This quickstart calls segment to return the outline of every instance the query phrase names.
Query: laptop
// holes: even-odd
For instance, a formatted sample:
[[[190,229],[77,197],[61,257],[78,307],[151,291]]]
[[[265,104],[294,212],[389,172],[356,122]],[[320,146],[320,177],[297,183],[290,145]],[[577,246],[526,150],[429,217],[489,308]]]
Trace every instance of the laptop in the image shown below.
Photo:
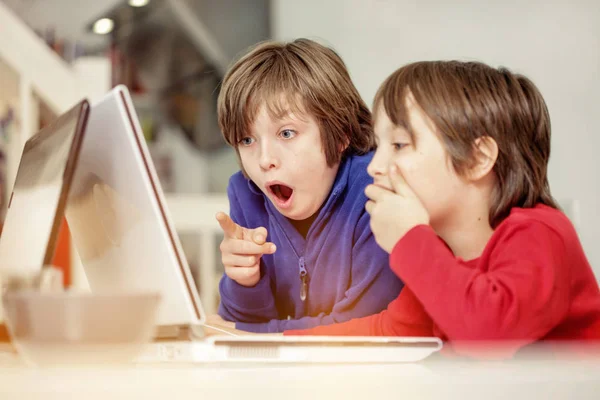
[[[0,273],[22,275],[35,274],[44,266],[50,265],[52,262],[68,196],[88,120],[90,107],[87,100],[83,100],[29,139],[25,144],[9,202],[0,240]]]
[[[23,154],[22,167],[25,171],[40,158],[46,157],[61,165],[67,171],[60,190],[40,193],[38,202],[61,205],[51,210],[51,221],[42,221],[45,226],[52,227],[63,209],[90,288],[92,292],[156,291],[162,295],[158,314],[159,336],[164,339],[151,344],[137,362],[173,362],[177,363],[236,362],[302,363],[307,362],[347,362],[361,363],[418,361],[439,350],[443,344],[436,338],[370,337],[299,337],[268,335],[211,336],[204,338],[205,329],[220,330],[205,324],[205,317],[198,293],[169,214],[161,187],[151,159],[128,91],[125,86],[117,86],[84,113],[81,108],[72,112],[70,119],[61,119],[52,130],[55,140],[51,141],[43,155],[27,156]],[[30,220],[16,212],[17,208],[30,211],[34,203],[15,194],[7,217],[15,219],[10,228],[16,236],[0,246],[7,248],[10,240],[24,241],[36,232],[18,230],[19,222]],[[58,126],[70,126],[77,140],[59,135]],[[68,153],[59,150],[69,141],[76,150]],[[38,267],[46,261],[39,257],[29,263]],[[34,247],[45,249],[52,240],[49,234],[47,241]],[[87,122],[69,125],[65,121],[75,119]],[[41,223],[34,223],[31,229],[39,229]],[[25,180],[20,172],[19,180]]]
[[[127,88],[123,86],[117,86],[98,102],[92,105],[86,132],[86,138],[81,148],[79,161],[74,173],[66,209],[66,218],[90,288],[92,292],[115,291],[156,291],[162,296],[157,319],[159,336],[174,337],[180,336],[180,329],[191,329],[193,334],[201,337],[204,314],[196,287],[176,232],[169,216],[164,196]]]

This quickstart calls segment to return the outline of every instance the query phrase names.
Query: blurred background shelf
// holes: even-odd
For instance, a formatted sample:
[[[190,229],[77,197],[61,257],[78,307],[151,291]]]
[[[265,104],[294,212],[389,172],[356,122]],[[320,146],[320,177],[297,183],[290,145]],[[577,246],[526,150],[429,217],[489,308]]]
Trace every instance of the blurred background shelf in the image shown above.
[[[196,278],[207,312],[215,311],[218,299],[217,282],[222,270],[218,253],[220,231],[213,216],[217,210],[228,211],[228,204],[225,192],[228,177],[238,169],[235,153],[225,145],[216,123],[216,101],[219,83],[228,65],[236,55],[252,44],[270,37],[269,0],[151,0],[145,7],[134,7],[124,0],[0,0],[0,120],[11,121],[1,128],[4,139],[0,148],[3,205],[11,190],[24,142],[34,133],[86,96],[93,102],[119,83],[129,87],[158,174],[193,274]],[[87,286],[76,251],[71,247],[66,223],[57,261],[65,270],[66,284],[82,288]],[[107,18],[112,20],[112,30],[102,35],[93,32],[96,21]]]

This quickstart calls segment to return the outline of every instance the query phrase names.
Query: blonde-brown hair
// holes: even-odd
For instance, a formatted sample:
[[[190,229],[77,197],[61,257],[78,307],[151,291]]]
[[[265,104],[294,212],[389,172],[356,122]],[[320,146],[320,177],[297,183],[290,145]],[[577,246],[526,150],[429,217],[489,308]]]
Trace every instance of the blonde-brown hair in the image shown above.
[[[493,170],[497,178],[489,214],[490,225],[495,228],[510,212],[513,207],[533,207],[539,202],[558,209],[558,207],[551,194],[547,177],[547,166],[549,161],[551,132],[550,119],[546,104],[539,90],[528,78],[503,68],[496,69],[479,62],[439,61],[429,61],[409,64],[399,69],[386,79],[377,92],[374,102],[375,107],[383,106],[386,113],[394,124],[405,128],[413,136],[407,113],[406,98],[410,92],[415,101],[434,124],[457,173],[462,174],[472,165],[475,158],[474,140],[487,135],[496,141],[498,148],[498,156]]]
[[[314,41],[306,39],[299,39],[289,43],[271,41],[260,43],[235,63],[224,77],[218,99],[218,120],[220,128],[226,141],[237,150],[239,141],[249,135],[250,128],[260,107],[264,104],[272,118],[280,118],[290,112],[297,114],[308,113],[316,120],[320,128],[322,144],[328,165],[332,166],[341,160],[344,155],[363,154],[375,148],[371,114],[352,82],[344,63],[335,51]]]

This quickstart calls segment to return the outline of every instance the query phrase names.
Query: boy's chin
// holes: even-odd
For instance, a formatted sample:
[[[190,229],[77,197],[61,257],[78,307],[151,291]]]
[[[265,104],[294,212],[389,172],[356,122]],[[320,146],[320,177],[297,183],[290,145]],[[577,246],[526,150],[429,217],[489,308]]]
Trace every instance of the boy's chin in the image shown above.
[[[291,210],[284,210],[278,209],[278,210],[282,215],[291,220],[298,221],[302,221],[307,219],[311,217],[314,213],[310,213],[310,211],[302,210],[303,211]]]

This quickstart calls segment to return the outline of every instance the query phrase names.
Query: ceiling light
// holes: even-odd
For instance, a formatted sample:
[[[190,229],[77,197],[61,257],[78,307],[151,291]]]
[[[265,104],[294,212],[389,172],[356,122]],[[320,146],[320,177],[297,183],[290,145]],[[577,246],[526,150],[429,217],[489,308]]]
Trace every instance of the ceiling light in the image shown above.
[[[141,7],[146,6],[149,2],[149,0],[129,0],[128,4],[133,7]]]
[[[108,18],[103,18],[96,21],[93,26],[93,32],[101,35],[110,33],[113,29],[114,27],[114,23],[112,19]]]

